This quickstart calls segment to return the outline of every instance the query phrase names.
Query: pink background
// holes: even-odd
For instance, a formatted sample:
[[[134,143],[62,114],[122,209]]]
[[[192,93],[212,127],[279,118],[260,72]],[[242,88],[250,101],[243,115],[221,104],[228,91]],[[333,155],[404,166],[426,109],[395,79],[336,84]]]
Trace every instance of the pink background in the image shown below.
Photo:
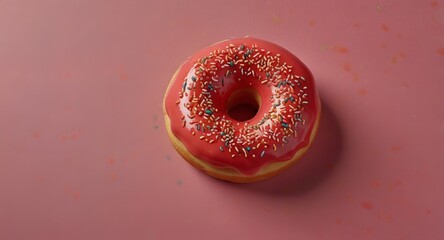
[[[34,1],[2,0],[0,4],[0,239],[234,239],[413,239],[444,239],[444,1],[402,1],[212,1],[155,1]],[[161,103],[166,86],[177,67],[196,50],[229,37],[249,35],[275,42],[295,53],[308,65],[317,80],[324,108],[318,136],[307,156],[294,168],[268,181],[245,185],[230,184],[207,177],[191,167],[173,150],[165,131]]]

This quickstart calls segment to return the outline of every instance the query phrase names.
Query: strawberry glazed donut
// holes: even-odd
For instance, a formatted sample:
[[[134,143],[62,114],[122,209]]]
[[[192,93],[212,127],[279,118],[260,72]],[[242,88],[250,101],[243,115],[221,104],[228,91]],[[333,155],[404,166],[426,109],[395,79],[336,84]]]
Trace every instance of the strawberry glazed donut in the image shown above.
[[[181,156],[192,165],[209,175],[220,179],[235,182],[254,182],[273,176],[288,168],[299,160],[309,148],[316,134],[319,123],[321,105],[313,77],[308,68],[294,55],[276,44],[250,37],[222,41],[201,50],[186,60],[173,76],[164,98],[164,113],[167,130],[173,145]]]

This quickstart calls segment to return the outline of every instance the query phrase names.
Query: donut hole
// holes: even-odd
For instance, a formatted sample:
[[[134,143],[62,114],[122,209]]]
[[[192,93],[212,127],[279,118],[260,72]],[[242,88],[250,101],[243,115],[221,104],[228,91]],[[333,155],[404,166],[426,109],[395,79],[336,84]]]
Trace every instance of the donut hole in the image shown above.
[[[232,93],[228,99],[227,104],[227,112],[228,116],[237,121],[241,122],[249,120],[253,118],[257,113],[261,105],[261,99],[259,93],[254,89],[246,88],[244,89],[240,89],[236,90]]]

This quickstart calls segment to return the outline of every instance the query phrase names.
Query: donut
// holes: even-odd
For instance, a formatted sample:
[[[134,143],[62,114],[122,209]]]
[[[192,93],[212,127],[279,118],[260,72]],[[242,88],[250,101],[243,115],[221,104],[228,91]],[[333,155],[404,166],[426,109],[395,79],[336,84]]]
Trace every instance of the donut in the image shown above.
[[[299,59],[290,52],[274,43],[250,37],[244,37],[222,41],[200,50],[186,60],[174,74],[166,90],[163,106],[166,128],[170,139],[175,149],[188,163],[207,174],[216,178],[228,181],[242,183],[259,181],[276,175],[293,165],[305,154],[315,138],[320,120],[321,104],[312,73]]]

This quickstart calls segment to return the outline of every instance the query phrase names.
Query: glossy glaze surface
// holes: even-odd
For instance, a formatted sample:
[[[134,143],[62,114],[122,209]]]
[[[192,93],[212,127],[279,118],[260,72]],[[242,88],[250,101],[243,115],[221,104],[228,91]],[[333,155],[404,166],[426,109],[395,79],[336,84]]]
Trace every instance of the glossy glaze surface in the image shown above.
[[[216,166],[233,168],[244,174],[253,174],[267,163],[289,160],[299,149],[307,146],[314,125],[320,110],[320,104],[313,76],[305,65],[291,53],[276,44],[250,37],[227,40],[202,49],[188,59],[179,69],[166,93],[165,104],[166,112],[171,122],[171,130],[193,155]],[[259,98],[260,106],[256,115],[247,121],[238,121],[230,116],[227,106],[230,98],[238,102],[248,101],[248,91],[255,91]],[[237,91],[246,91],[243,96]],[[230,100],[230,105],[237,105]]]

